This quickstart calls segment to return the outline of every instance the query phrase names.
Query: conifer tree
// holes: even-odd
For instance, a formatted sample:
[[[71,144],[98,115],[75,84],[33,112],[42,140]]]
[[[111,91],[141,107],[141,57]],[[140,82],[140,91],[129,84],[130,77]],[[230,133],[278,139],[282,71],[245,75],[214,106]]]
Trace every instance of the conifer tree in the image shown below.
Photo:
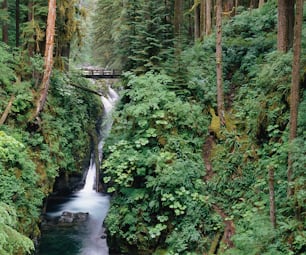
[[[222,0],[217,0],[216,5],[217,3],[216,24],[216,62],[217,94],[217,103],[218,115],[220,119],[221,124],[223,125],[225,124],[224,115],[224,104],[223,85],[223,81],[222,74],[223,76],[222,67]]]
[[[286,52],[291,48],[293,39],[294,15],[294,0],[278,0],[278,29],[277,46],[278,50],[282,52]]]
[[[7,44],[8,44],[8,27],[7,20],[4,18],[2,22],[3,23],[2,26],[2,41]],[[7,13],[8,7],[7,0],[3,0],[2,5],[2,9],[4,13]]]
[[[296,7],[296,14],[294,30],[293,62],[292,65],[292,77],[290,99],[290,130],[289,141],[292,142],[297,136],[297,124],[298,116],[299,94],[300,72],[301,46],[302,36],[303,12],[303,0],[297,0]],[[288,194],[290,197],[293,193],[293,188],[290,186],[291,184],[293,172],[293,163],[291,157],[291,153],[289,153],[288,162],[288,168],[287,175],[289,187],[288,190]]]
[[[38,92],[38,99],[36,103],[36,109],[34,117],[37,118],[40,113],[43,109],[47,96],[50,82],[50,78],[53,66],[53,57],[54,41],[55,31],[56,9],[56,0],[49,0],[48,13],[47,25],[46,36],[45,62],[44,67],[44,72],[43,79]]]

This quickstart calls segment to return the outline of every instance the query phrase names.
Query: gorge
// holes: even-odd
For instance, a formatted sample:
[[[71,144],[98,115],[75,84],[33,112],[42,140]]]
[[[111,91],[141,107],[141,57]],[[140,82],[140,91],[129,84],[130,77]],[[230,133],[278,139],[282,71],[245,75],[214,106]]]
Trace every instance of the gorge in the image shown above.
[[[103,221],[107,213],[110,197],[107,195],[99,192],[98,190],[96,177],[100,167],[96,167],[96,161],[92,152],[89,166],[86,175],[85,183],[82,189],[69,196],[55,200],[47,208],[45,220],[42,229],[42,236],[37,254],[42,255],[68,254],[93,255],[109,255],[103,224]],[[101,101],[104,108],[104,114],[100,132],[100,139],[98,147],[99,155],[99,163],[101,165],[103,145],[103,141],[109,133],[112,123],[111,112],[115,104],[119,97],[115,90],[108,86],[108,96],[101,96]]]

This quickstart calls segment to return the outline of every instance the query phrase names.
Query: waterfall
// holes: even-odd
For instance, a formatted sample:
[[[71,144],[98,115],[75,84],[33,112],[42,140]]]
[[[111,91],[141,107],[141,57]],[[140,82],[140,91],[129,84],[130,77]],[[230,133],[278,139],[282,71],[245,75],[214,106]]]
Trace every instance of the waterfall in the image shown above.
[[[87,173],[84,186],[82,190],[80,192],[90,193],[91,192],[95,192],[94,186],[95,188],[96,171],[96,166],[95,161],[92,154],[91,158],[89,168],[87,172]]]
[[[116,102],[119,98],[119,97],[115,90],[108,86],[108,95],[106,96],[101,96],[101,100],[104,110],[104,120],[101,126],[101,131],[99,145],[98,143],[99,162],[101,165],[103,150],[104,140],[108,135],[110,131],[112,124],[113,120],[112,122],[111,112],[114,107]],[[96,178],[96,173],[97,169],[94,157],[94,154],[92,153],[90,161],[89,169],[88,169],[83,189],[79,192],[94,192],[95,190]]]
[[[103,105],[105,114],[104,116],[104,120],[102,124],[101,133],[100,135],[101,137],[98,147],[99,157],[99,162],[103,161],[102,160],[102,151],[104,143],[104,140],[108,135],[111,129],[112,123],[113,121],[111,116],[111,112],[114,107],[115,104],[119,98],[119,97],[115,90],[108,86],[108,95],[106,96],[101,96],[101,100]]]
[[[53,217],[55,218],[61,216],[63,212],[67,211],[73,213],[89,213],[89,218],[86,224],[85,230],[81,230],[77,233],[75,233],[75,229],[71,227],[71,232],[68,239],[72,246],[79,248],[79,253],[70,253],[68,254],[83,255],[107,255],[109,254],[104,231],[102,224],[109,208],[109,196],[95,191],[96,175],[96,161],[92,153],[83,189],[82,189],[71,196],[68,201],[61,205],[59,209],[53,212],[49,212],[49,217]],[[107,96],[101,96],[101,100],[104,108],[103,122],[101,126],[100,139],[98,146],[99,156],[99,161],[101,164],[102,158],[102,152],[104,141],[110,131],[112,123],[111,113],[119,96],[110,86],[109,88]],[[41,251],[38,255],[67,254],[65,249],[56,246],[54,250],[51,249],[49,244],[47,243],[46,251]]]

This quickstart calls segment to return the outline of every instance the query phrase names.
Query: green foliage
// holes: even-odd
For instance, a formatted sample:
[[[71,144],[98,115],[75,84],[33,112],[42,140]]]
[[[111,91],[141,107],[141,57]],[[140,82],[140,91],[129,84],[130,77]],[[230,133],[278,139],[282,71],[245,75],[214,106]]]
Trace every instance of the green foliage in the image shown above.
[[[24,145],[2,131],[0,131],[0,197],[2,202],[7,204],[14,208],[14,209],[18,215],[19,219],[17,226],[18,231],[27,235],[35,235],[35,225],[40,213],[39,208],[42,202],[43,194],[41,190],[37,189],[39,177],[35,170],[35,165],[27,152]],[[24,241],[24,249],[29,249],[29,242]],[[16,232],[10,232],[15,234],[17,236],[21,236]],[[9,254],[14,254],[12,249]],[[4,247],[7,243],[3,243]]]
[[[193,252],[200,255],[209,250],[215,236],[223,234],[224,220],[232,220],[236,227],[236,232],[232,239],[235,246],[227,251],[219,241],[218,254],[303,254],[305,250],[305,205],[305,124],[305,97],[301,102],[299,113],[299,136],[293,145],[288,146],[289,98],[291,79],[292,53],[281,54],[275,51],[276,41],[276,1],[269,1],[261,8],[247,11],[239,10],[240,14],[225,22],[223,28],[223,63],[226,112],[226,127],[221,127],[210,152],[200,151],[210,122],[209,110],[216,107],[215,43],[214,35],[186,50],[176,60],[170,59],[162,66],[168,75],[147,73],[140,77],[129,76],[122,102],[115,117],[113,131],[106,145],[106,159],[103,165],[104,179],[114,196],[106,222],[112,239],[122,250],[138,254],[186,254]],[[274,183],[277,225],[276,229],[272,228],[269,217],[269,199],[268,172],[274,169]],[[204,184],[202,179],[205,174],[201,153],[210,153],[213,173]],[[294,159],[294,177],[291,184],[287,183],[287,159],[289,148]],[[288,184],[294,188],[294,196],[288,202],[287,195]],[[228,217],[223,219],[211,205],[217,205]],[[143,65],[146,57],[130,53]],[[138,13],[139,5],[135,5],[130,15]],[[302,57],[302,70],[305,70],[305,62]]]
[[[235,248],[231,249],[224,254],[233,255],[255,255],[259,254],[266,255],[272,255],[291,254],[289,253],[285,253],[278,249],[279,248],[275,244],[276,233],[267,217],[264,217],[254,210],[254,212],[248,212],[244,214],[243,218],[238,222],[237,233],[233,239],[235,244]]]
[[[28,254],[35,249],[32,241],[30,239],[16,231],[17,217],[16,213],[13,207],[9,206],[1,201],[0,204],[0,250],[1,254],[6,255],[11,255],[17,252],[21,252],[23,254]]]
[[[69,85],[69,83],[86,83],[74,77],[69,78],[64,74],[53,70],[51,84],[45,108],[40,119],[39,128],[32,123],[27,123],[33,107],[33,92],[39,80],[25,80],[25,76],[39,79],[39,75],[42,70],[42,59],[38,54],[29,59],[33,66],[28,66],[23,60],[21,51],[17,50],[11,53],[11,49],[4,45],[0,45],[0,64],[4,71],[0,76],[0,109],[2,114],[11,97],[15,96],[4,125],[1,125],[0,138],[0,200],[12,208],[18,216],[15,226],[8,225],[3,227],[3,235],[1,231],[1,254],[25,254],[32,247],[23,235],[36,239],[40,235],[39,224],[40,216],[43,200],[53,189],[55,179],[60,172],[72,172],[82,175],[84,161],[88,156],[86,152],[90,146],[90,133],[96,133],[95,127],[98,117],[102,115],[102,110],[100,98]],[[20,73],[24,79],[19,82]],[[10,241],[17,239],[15,244]]]
[[[96,47],[94,53],[102,59],[102,64],[123,68],[125,70],[134,71],[139,74],[144,73],[149,70],[160,70],[160,65],[169,58],[171,52],[173,36],[171,32],[171,27],[169,17],[169,12],[167,4],[162,0],[152,1],[132,0],[134,1],[125,1],[123,5],[121,1],[98,1],[97,6],[97,11],[94,20],[95,27],[94,36]]]
[[[206,132],[207,118],[199,117],[202,109],[199,105],[181,101],[173,92],[169,92],[166,85],[172,82],[169,76],[149,73],[139,77],[129,76],[129,88],[124,92],[124,96],[129,98],[129,101],[114,119],[115,124],[105,150],[106,158],[103,163],[104,175],[104,181],[109,184],[109,191],[116,193],[106,220],[108,230],[112,236],[119,239],[122,247],[133,247],[139,251],[149,251],[157,246],[165,246],[177,252],[198,249],[197,238],[202,235],[200,226],[203,221],[194,217],[193,211],[196,210],[201,213],[199,207],[207,211],[205,203],[206,199],[201,193],[201,180],[203,173],[203,166],[201,156],[201,135]],[[186,222],[194,223],[186,229]]]
[[[1,41],[0,46],[0,67],[2,71],[0,75],[0,88],[8,88],[10,84],[16,80],[16,76],[13,69],[15,62],[14,64],[14,59],[12,54],[9,50],[9,47],[3,43]],[[1,92],[0,96],[2,94]]]

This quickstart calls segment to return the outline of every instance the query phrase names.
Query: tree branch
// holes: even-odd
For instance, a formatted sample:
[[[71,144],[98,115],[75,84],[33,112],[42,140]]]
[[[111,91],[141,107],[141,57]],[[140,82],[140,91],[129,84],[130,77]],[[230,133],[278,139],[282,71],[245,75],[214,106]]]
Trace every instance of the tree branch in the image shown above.
[[[97,91],[84,87],[81,86],[73,83],[70,83],[68,84],[72,86],[83,90],[97,95],[102,96],[103,94]]]

